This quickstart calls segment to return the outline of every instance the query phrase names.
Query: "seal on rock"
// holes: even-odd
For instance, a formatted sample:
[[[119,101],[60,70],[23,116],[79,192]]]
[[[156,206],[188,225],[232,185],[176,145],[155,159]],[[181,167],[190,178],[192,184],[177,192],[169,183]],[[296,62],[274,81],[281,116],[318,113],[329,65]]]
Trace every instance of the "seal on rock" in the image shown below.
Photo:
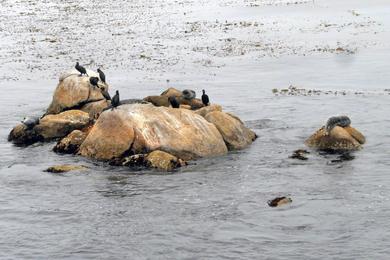
[[[191,100],[195,98],[196,96],[196,95],[195,91],[188,89],[186,89],[182,91],[182,95],[184,99]]]
[[[205,94],[205,90],[202,90],[202,94],[203,92],[201,99],[202,99],[202,103],[206,106],[208,106],[210,102],[209,103],[209,98],[207,94]]]
[[[39,124],[39,122],[40,118],[38,117],[26,117],[20,122],[22,123],[26,126],[28,130],[33,128],[35,125]]]
[[[76,62],[75,69],[80,72],[80,75],[78,76],[82,76],[83,74],[88,76],[88,75],[85,68],[83,66],[79,65],[79,62]]]
[[[168,100],[170,103],[173,109],[174,108],[180,108],[180,104],[179,103],[175,97],[176,96],[170,96],[168,99]]]
[[[350,126],[351,122],[350,118],[347,116],[335,116],[329,118],[326,124],[326,131],[329,133],[335,126],[339,126],[344,128]]]

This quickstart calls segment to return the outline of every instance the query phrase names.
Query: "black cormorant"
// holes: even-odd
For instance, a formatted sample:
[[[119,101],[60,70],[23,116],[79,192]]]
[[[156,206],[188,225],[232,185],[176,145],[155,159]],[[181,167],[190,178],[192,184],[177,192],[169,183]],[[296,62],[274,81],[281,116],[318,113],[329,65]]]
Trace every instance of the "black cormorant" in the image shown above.
[[[170,103],[173,109],[174,108],[179,108],[180,106],[180,105],[176,98],[174,97],[176,96],[170,96],[168,99],[168,100]]]
[[[116,90],[116,93],[111,100],[112,109],[113,109],[119,106],[120,105],[120,101],[119,92],[120,91]]]
[[[100,80],[105,83],[106,83],[105,73],[104,75],[103,71],[100,70],[100,68],[98,68],[97,71],[99,74]]]
[[[98,87],[98,83],[99,79],[98,77],[90,77],[90,79],[89,80],[91,85],[95,87]]]
[[[209,104],[209,98],[207,94],[205,94],[205,90],[202,90],[203,93],[201,99],[202,97],[202,103],[206,106],[210,105]]]
[[[75,69],[80,72],[80,76],[82,76],[84,74],[88,76],[88,75],[85,68],[83,66],[79,65],[79,62],[76,62],[76,64]]]
[[[101,92],[105,99],[107,100],[111,100],[111,96],[110,96],[109,92],[103,89],[102,88]]]

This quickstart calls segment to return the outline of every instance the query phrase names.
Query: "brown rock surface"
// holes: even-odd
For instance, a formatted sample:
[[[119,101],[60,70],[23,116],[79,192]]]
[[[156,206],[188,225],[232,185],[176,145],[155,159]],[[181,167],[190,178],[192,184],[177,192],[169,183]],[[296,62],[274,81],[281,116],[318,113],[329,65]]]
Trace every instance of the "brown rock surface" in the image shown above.
[[[132,104],[134,105],[123,105],[112,111],[108,110],[103,112],[88,136],[80,148],[80,154],[99,159],[111,159],[115,157],[119,157],[128,150],[135,154],[148,152],[156,150],[164,151],[184,160],[188,160],[200,157],[221,155],[227,153],[227,148],[220,133],[214,125],[208,122],[202,117],[186,109],[175,109],[150,105]]]
[[[55,152],[62,153],[68,153],[72,154],[73,153],[77,153],[78,150],[80,146],[83,142],[87,136],[87,133],[83,132],[79,130],[74,130],[68,135],[59,141],[53,149]]]
[[[88,113],[78,110],[69,110],[59,114],[53,115],[47,115],[40,120],[39,124],[34,127],[34,130],[45,139],[51,139],[65,136],[74,130],[78,129],[82,129],[90,124],[90,118]]]
[[[237,150],[246,148],[249,145],[256,139],[256,135],[253,131],[249,129],[239,120],[229,114],[222,112],[218,111],[209,112],[205,117],[206,120],[215,125],[221,134],[229,150]]]
[[[180,167],[185,164],[182,160],[168,153],[162,151],[156,150],[147,155],[146,160],[146,165],[150,167],[155,168],[166,171],[171,171],[175,169],[176,168]]]
[[[161,96],[167,96],[165,97],[173,96],[178,97],[182,96],[182,92],[180,90],[170,87],[172,88],[169,88],[162,93],[161,92]]]
[[[352,127],[348,127],[344,128],[339,126],[335,126],[328,134],[324,126],[318,130],[304,142],[306,145],[313,148],[323,150],[355,150],[360,148],[361,144],[365,142],[364,136],[357,130]]]
[[[74,108],[78,108],[83,105],[89,102],[92,102],[104,99],[100,89],[96,87],[91,86],[89,81],[89,77],[85,76],[79,76],[78,72],[74,70],[63,74],[60,78],[60,81],[54,93],[52,102],[47,110],[46,114],[57,114],[63,111]],[[107,90],[108,86],[99,81],[99,86]],[[88,70],[88,76],[99,76],[94,72]]]
[[[212,112],[217,111],[222,112],[222,107],[220,105],[212,104],[213,105],[205,106],[199,109],[194,111],[195,113],[204,117],[209,113]]]
[[[104,109],[108,108],[111,104],[112,103],[108,100],[99,100],[101,101],[91,102],[86,104],[79,109],[81,110],[88,113],[91,118],[97,118]]]
[[[35,130],[35,126],[33,129],[29,129],[23,124],[17,124],[11,131],[8,137],[8,141],[12,141],[14,144],[21,145],[28,145],[43,140],[43,139]]]
[[[135,137],[133,127],[133,123],[125,117],[119,112],[121,108],[129,105],[124,105],[112,110],[108,110],[102,113],[85,140],[80,147],[79,152],[81,155],[103,160],[108,160],[119,157],[129,149],[133,142]]]

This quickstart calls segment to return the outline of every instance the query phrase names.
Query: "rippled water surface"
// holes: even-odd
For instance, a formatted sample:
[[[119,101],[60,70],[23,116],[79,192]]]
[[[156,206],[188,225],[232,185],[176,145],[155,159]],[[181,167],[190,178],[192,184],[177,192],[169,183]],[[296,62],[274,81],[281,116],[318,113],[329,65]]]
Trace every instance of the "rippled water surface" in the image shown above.
[[[0,61],[0,200],[0,259],[340,259],[388,259],[390,252],[390,182],[389,167],[390,135],[389,131],[390,91],[389,20],[390,4],[386,1],[292,1],[260,1],[256,0],[206,1],[83,1],[0,1]],[[212,102],[222,104],[226,110],[239,116],[260,136],[249,148],[216,158],[198,160],[191,165],[169,174],[152,171],[133,171],[127,168],[118,168],[72,155],[57,155],[51,151],[54,142],[17,147],[5,141],[10,130],[26,115],[40,115],[48,106],[60,71],[70,68],[77,59],[90,68],[104,66],[111,92],[118,88],[123,98],[137,98],[160,93],[169,85],[180,88],[206,89]],[[352,154],[352,160],[340,160],[339,155],[324,155],[312,150],[307,161],[296,161],[288,158],[295,149],[304,148],[304,140],[326,121],[329,116],[349,114],[353,125],[366,135],[367,141],[362,150]],[[308,89],[346,91],[346,95],[274,96],[272,88],[287,88],[290,84]],[[89,166],[89,171],[52,174],[42,171],[50,166],[65,163]],[[267,200],[286,194],[294,200],[290,205],[276,209],[268,207]]]

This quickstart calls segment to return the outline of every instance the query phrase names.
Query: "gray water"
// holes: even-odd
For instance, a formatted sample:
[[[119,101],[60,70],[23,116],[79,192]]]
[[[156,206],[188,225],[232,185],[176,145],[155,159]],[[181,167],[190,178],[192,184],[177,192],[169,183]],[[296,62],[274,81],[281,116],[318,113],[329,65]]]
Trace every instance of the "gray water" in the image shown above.
[[[109,1],[86,1],[80,4],[72,1],[46,1],[41,3],[23,1],[0,1],[1,72],[0,123],[0,259],[377,259],[388,259],[390,252],[389,152],[390,148],[389,118],[390,96],[386,89],[390,80],[389,17],[390,5],[385,1],[304,1],[289,6],[286,1],[180,1],[117,1],[111,5]],[[111,92],[118,88],[124,98],[137,98],[160,93],[169,85],[180,88],[206,89],[212,102],[223,105],[224,109],[241,117],[260,137],[248,148],[220,157],[199,160],[173,173],[113,167],[102,163],[71,155],[59,155],[51,152],[54,142],[37,144],[27,147],[17,147],[5,141],[10,130],[26,115],[40,115],[47,108],[56,85],[59,72],[73,66],[74,61],[79,59],[89,67],[104,66]],[[353,125],[368,139],[363,149],[352,154],[354,160],[340,161],[337,155],[324,155],[312,150],[307,161],[298,161],[287,158],[293,151],[304,146],[304,141],[332,115],[349,114]],[[346,95],[291,96],[274,96],[272,88],[287,88],[290,84],[308,89],[348,91]],[[49,166],[66,163],[86,165],[89,171],[54,174],[43,172]],[[267,200],[284,195],[292,197],[292,204],[279,208],[268,208]],[[252,26],[239,26],[239,21],[263,23],[260,29]],[[226,25],[216,27],[216,20],[220,23],[238,23],[225,31]],[[189,21],[196,22],[190,35],[186,37]],[[47,37],[59,38],[57,42],[38,42]],[[334,52],[338,46],[351,52]],[[89,25],[79,28],[77,21]]]

